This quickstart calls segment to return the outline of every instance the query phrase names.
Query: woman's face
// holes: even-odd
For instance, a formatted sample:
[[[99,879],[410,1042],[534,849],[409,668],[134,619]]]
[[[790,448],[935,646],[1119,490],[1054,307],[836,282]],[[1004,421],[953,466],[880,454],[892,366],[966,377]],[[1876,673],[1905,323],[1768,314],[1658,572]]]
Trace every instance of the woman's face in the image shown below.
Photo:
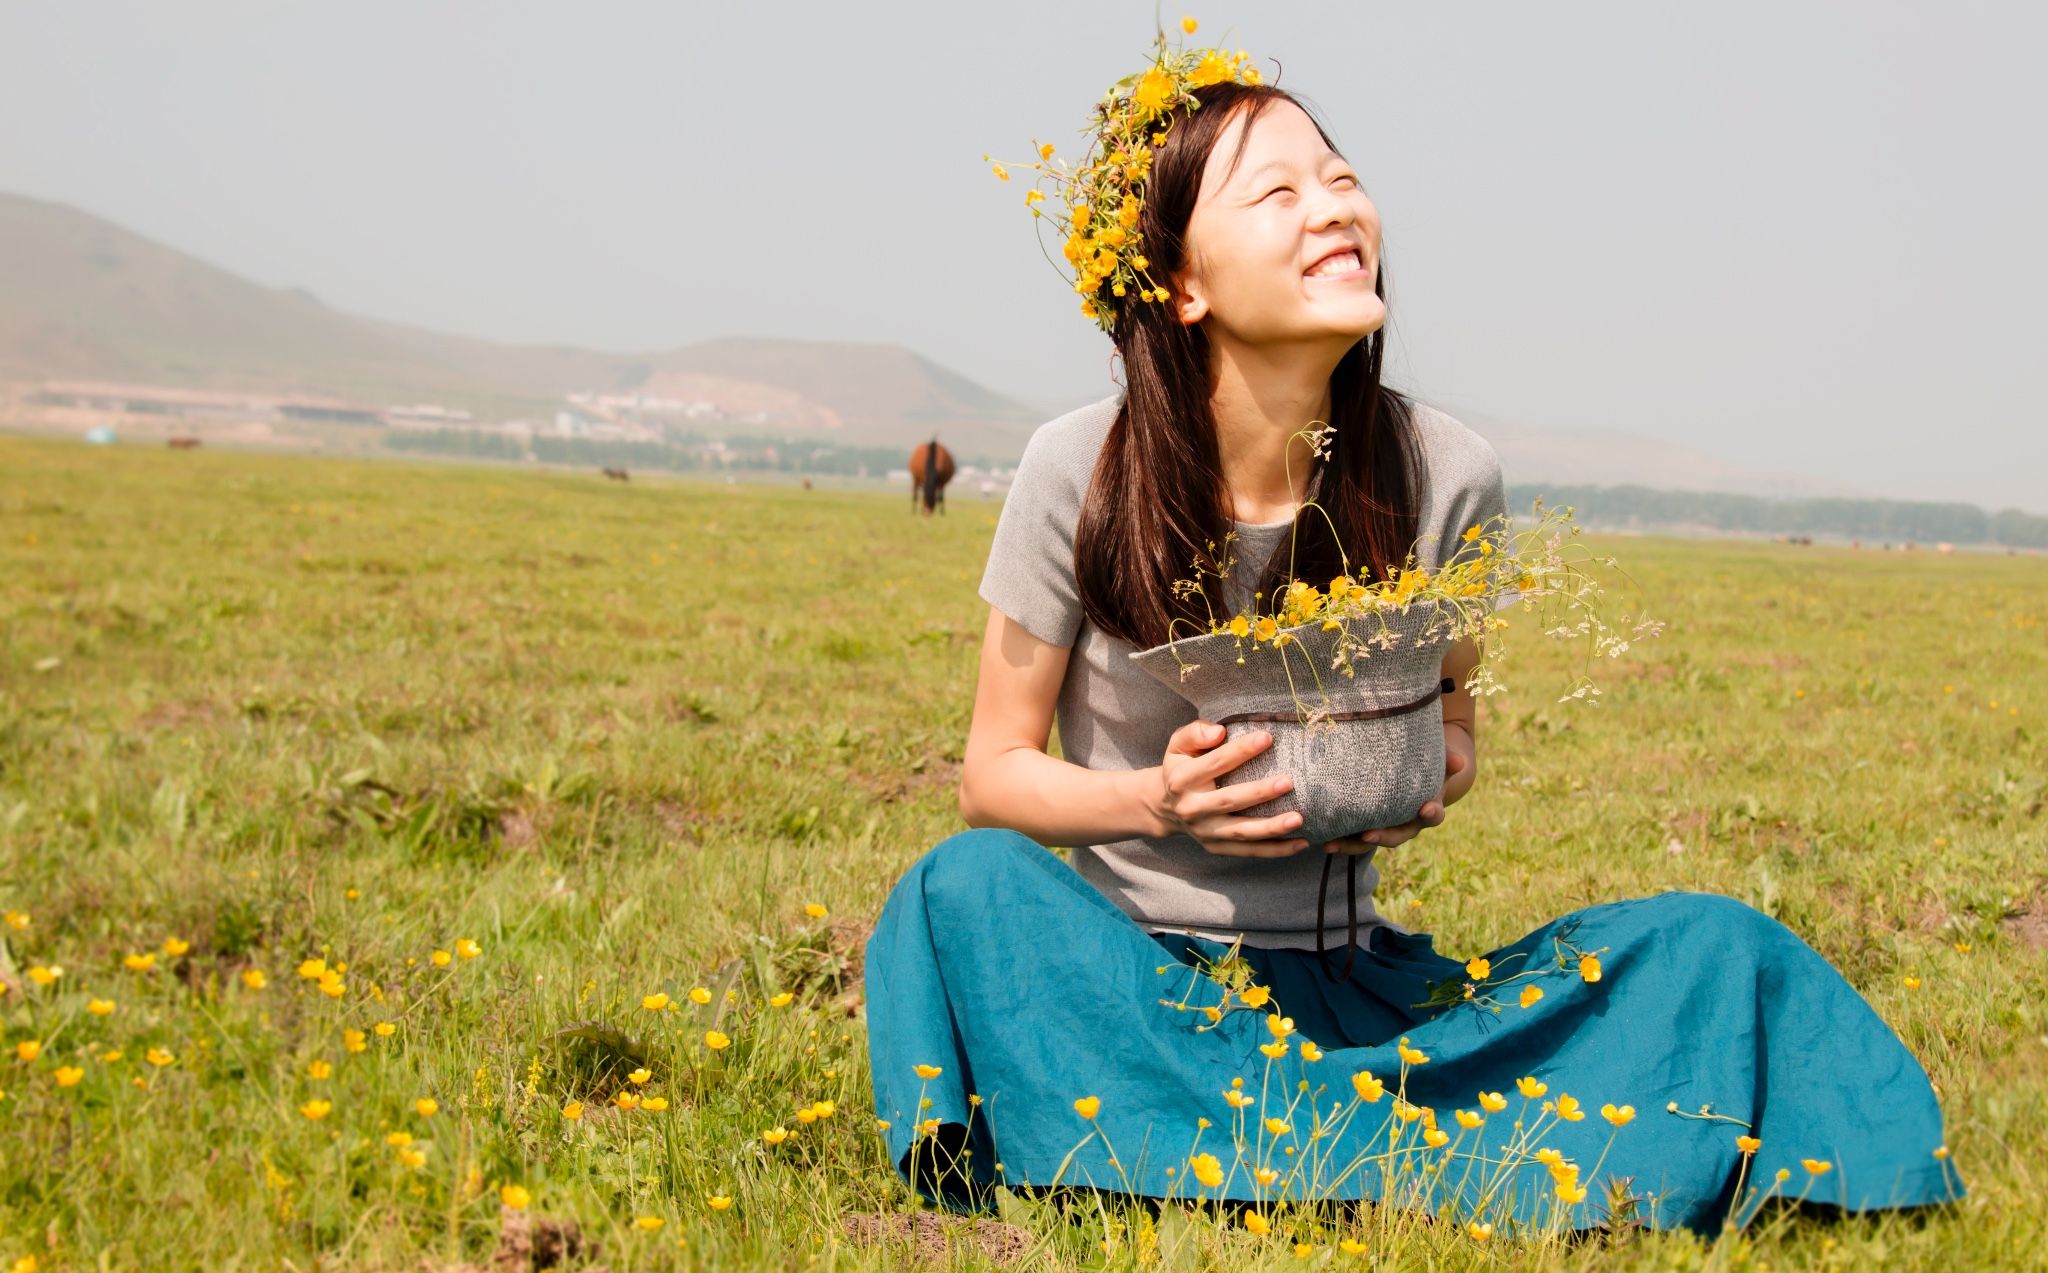
[[[1242,110],[1225,127],[1208,157],[1187,232],[1188,263],[1177,277],[1177,312],[1184,323],[1203,323],[1240,344],[1250,346],[1334,342],[1347,347],[1384,324],[1386,308],[1375,290],[1381,243],[1379,216],[1350,165],[1327,146],[1308,114],[1290,102],[1274,102],[1255,123],[1236,171],[1225,174],[1246,122]]]

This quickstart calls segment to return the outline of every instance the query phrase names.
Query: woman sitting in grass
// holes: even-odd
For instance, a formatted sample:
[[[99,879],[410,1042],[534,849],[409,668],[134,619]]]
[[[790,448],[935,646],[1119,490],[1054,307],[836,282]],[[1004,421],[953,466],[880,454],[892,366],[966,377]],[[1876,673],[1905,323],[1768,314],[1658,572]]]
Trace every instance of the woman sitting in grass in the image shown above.
[[[1334,931],[1356,939],[1337,973],[1316,957],[1324,855],[1371,855],[1439,825],[1479,776],[1472,697],[1462,688],[1443,694],[1443,787],[1413,821],[1318,845],[1295,833],[1300,816],[1240,813],[1289,790],[1291,775],[1234,783],[1231,772],[1271,743],[1264,733],[1232,738],[1128,660],[1203,613],[1171,585],[1230,530],[1265,596],[1282,585],[1294,510],[1313,497],[1331,518],[1299,526],[1294,577],[1328,580],[1352,561],[1401,561],[1412,543],[1436,566],[1462,530],[1506,512],[1500,465],[1490,446],[1460,423],[1381,384],[1385,307],[1379,217],[1356,172],[1297,100],[1221,50],[1168,51],[1162,38],[1152,66],[1101,105],[1091,163],[1057,170],[1076,188],[1064,227],[1084,312],[1111,336],[1125,376],[1120,392],[1043,425],[1029,441],[1001,516],[979,593],[991,604],[959,796],[970,829],[939,842],[894,888],[867,949],[866,984],[876,1106],[892,1161],[913,1185],[958,1207],[986,1205],[993,1189],[1077,1185],[1153,1198],[1232,1200],[1258,1233],[1290,1202],[1371,1198],[1451,1216],[1476,1239],[1629,1220],[1714,1231],[1776,1195],[1864,1211],[1959,1197],[1928,1075],[1876,1013],[1825,960],[1779,922],[1727,896],[1678,892],[1587,907],[1462,963],[1372,911],[1368,865],[1363,912]],[[1442,674],[1461,682],[1478,657],[1469,637],[1451,646]],[[1296,436],[1310,419],[1335,426],[1323,457]],[[1057,718],[1063,757],[1046,751]]]

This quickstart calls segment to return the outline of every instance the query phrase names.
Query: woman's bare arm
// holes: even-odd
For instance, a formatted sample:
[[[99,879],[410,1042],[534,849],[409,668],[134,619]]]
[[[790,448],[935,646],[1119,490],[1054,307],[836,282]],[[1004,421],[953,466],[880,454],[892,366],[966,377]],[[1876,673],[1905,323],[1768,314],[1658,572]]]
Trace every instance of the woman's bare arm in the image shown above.
[[[1095,770],[1050,756],[1046,750],[1071,650],[1043,642],[992,607],[986,632],[959,796],[961,814],[970,825],[1017,829],[1043,845],[1091,845],[1141,837],[1190,836],[1208,852],[1224,856],[1283,857],[1303,851],[1309,843],[1298,836],[1302,816],[1295,811],[1253,817],[1241,811],[1292,790],[1289,774],[1225,783],[1228,773],[1273,744],[1270,732],[1254,730],[1229,739],[1221,726],[1200,719],[1181,726],[1165,741],[1160,764],[1133,770]]]
[[[990,607],[959,794],[960,813],[970,826],[1000,826],[1015,829],[1046,845],[1084,845],[1166,834],[1146,797],[1147,784],[1158,785],[1157,770],[1093,770],[1047,754],[1056,701],[1072,650],[1041,641],[1000,611]]]

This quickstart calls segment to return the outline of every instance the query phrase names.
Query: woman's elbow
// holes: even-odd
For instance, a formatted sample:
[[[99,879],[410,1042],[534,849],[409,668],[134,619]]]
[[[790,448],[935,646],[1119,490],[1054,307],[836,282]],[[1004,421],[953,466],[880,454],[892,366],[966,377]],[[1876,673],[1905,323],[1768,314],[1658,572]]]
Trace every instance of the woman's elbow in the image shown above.
[[[969,827],[974,828],[982,826],[980,807],[977,800],[977,794],[972,780],[974,773],[973,769],[963,765],[957,790],[957,803],[961,818]]]

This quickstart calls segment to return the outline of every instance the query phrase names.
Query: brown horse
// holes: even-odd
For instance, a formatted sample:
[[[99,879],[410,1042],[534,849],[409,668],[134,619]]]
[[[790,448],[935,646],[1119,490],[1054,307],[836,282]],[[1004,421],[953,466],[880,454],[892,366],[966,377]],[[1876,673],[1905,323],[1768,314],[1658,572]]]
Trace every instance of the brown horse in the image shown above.
[[[929,517],[934,511],[944,513],[944,488],[955,475],[955,464],[950,452],[934,439],[914,449],[909,461],[913,499],[913,512],[921,512]]]

